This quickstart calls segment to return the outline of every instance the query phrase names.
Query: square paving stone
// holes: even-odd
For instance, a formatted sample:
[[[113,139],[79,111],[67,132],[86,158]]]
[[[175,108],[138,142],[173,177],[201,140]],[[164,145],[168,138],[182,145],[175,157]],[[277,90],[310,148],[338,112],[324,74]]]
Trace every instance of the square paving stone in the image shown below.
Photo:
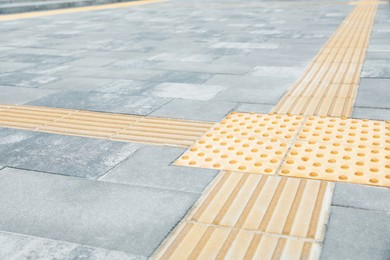
[[[359,85],[358,92],[355,104],[356,106],[371,107],[390,108],[390,103],[388,99],[390,95],[390,78],[388,79],[366,78],[362,78]]]
[[[103,175],[142,146],[140,144],[120,142],[89,138],[52,134],[6,129],[1,129],[0,134],[0,164],[5,166],[67,175],[91,179],[95,179]]]
[[[151,116],[155,116],[177,118],[193,120],[208,121],[214,122],[219,121],[227,115],[231,111],[232,111],[237,104],[233,102],[217,101],[209,102],[205,101],[191,100],[175,99],[150,114]]]
[[[353,113],[352,116],[354,118],[370,119],[381,120],[390,120],[390,109],[381,109],[361,107],[354,107]]]
[[[50,89],[64,90],[85,91],[94,91],[94,90],[98,91],[99,88],[114,81],[113,79],[101,79],[85,77],[65,77],[67,78],[60,79],[54,82],[45,85],[44,87]]]
[[[4,86],[0,86],[0,103],[11,104],[21,104],[52,94],[57,92],[56,90],[40,89],[32,88],[16,87]]]
[[[339,206],[356,208],[373,210],[390,212],[390,190],[387,188],[366,186],[364,185],[358,185],[342,183],[337,183],[335,187],[334,195],[333,196],[332,205]]]
[[[148,80],[150,81],[163,82],[170,82],[185,83],[200,84],[211,78],[213,74],[190,72],[170,71],[163,74],[152,78]]]
[[[386,78],[390,78],[390,64],[388,60],[377,60],[371,59],[373,60],[366,60],[364,64],[362,72],[361,77],[375,78],[376,77]]]
[[[104,260],[108,259],[113,260],[131,260],[146,259],[146,257],[131,255],[123,252],[91,247],[77,244],[43,238],[39,237],[29,236],[7,232],[0,232],[0,258],[3,259],[87,259]]]
[[[388,260],[390,253],[390,213],[341,207],[332,207],[330,219],[321,257],[322,260],[333,259],[346,259],[355,260],[378,259]]]
[[[29,103],[31,105],[76,109],[81,109],[98,111],[109,112],[125,113],[129,114],[146,115],[170,101],[170,98],[152,97],[133,95],[128,95],[109,93],[88,92],[74,91],[62,91],[52,95],[41,98]]]
[[[266,76],[264,77],[257,77],[245,75],[216,75],[206,82],[206,84],[224,86],[234,88],[238,91],[242,88],[253,88],[255,91],[256,89],[271,90],[275,89],[282,90],[286,90],[295,82],[296,78],[279,78]]]
[[[304,72],[305,68],[295,67],[290,67],[262,66],[257,66],[253,68],[253,69],[249,74],[252,76],[268,77],[283,78],[289,78],[298,79]]]
[[[15,73],[10,73],[2,75],[0,75],[0,84],[3,85],[13,86],[24,87],[38,88],[42,87],[46,84],[53,82],[59,79],[58,77],[49,75],[44,75],[28,73],[20,72],[13,72]]]
[[[240,103],[261,103],[276,104],[279,100],[285,91],[285,89],[277,88],[249,88],[237,86],[238,87],[231,87],[217,94],[214,100],[228,101]]]
[[[167,82],[159,84],[151,90],[145,94],[158,97],[173,98],[179,98],[195,100],[201,100],[205,101],[214,98],[218,93],[227,88],[225,87],[210,85],[193,84],[181,83],[171,83]]]
[[[81,179],[64,176],[6,168],[0,172],[0,189],[2,193],[0,200],[0,230],[64,241],[90,246],[121,251],[135,255],[150,256],[171,230],[182,218],[198,197],[197,194],[160,189]]]
[[[245,103],[241,103],[235,110],[235,111],[242,112],[252,112],[265,114],[270,113],[270,112],[274,106],[275,105],[269,104],[259,104]]]
[[[150,146],[145,146],[136,152],[122,163],[115,168],[102,178],[103,180],[108,181],[138,185],[143,186],[154,187],[193,192],[201,193],[206,186],[211,182],[217,173],[217,171],[174,166],[170,164],[180,156],[186,149],[179,148]]]

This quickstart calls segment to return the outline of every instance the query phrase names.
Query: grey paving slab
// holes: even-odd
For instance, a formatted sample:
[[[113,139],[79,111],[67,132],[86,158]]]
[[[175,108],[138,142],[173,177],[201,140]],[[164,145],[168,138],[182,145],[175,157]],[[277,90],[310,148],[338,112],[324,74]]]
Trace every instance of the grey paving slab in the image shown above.
[[[257,66],[253,68],[253,69],[249,74],[249,75],[257,77],[257,76],[264,77],[286,78],[290,78],[297,79],[302,75],[305,70],[305,68],[297,67],[291,67],[271,66]]]
[[[82,109],[98,111],[124,113],[131,114],[146,115],[162,106],[171,100],[170,98],[154,97],[148,96],[128,95],[109,93],[88,92],[74,91],[63,91],[41,98],[29,103],[31,105],[78,109]]]
[[[238,94],[240,87],[247,88],[271,90],[275,89],[282,90],[287,90],[296,80],[296,78],[287,78],[267,77],[269,76],[261,77],[256,77],[245,75],[244,76],[240,75],[216,75],[206,82],[206,84],[224,86],[236,88]]]
[[[388,99],[390,92],[390,79],[368,78],[361,78],[360,85],[358,89],[358,93],[356,99],[355,106],[369,107],[386,108],[390,108],[390,103]]]
[[[44,54],[42,53],[41,55],[37,54],[28,54],[24,53],[22,54],[6,54],[1,55],[1,59],[4,60],[12,62],[32,63],[49,64],[60,64],[71,61],[77,59],[74,57],[68,56],[52,55]]]
[[[218,172],[214,170],[200,169],[186,167],[182,167],[171,165],[186,149],[178,148],[154,146],[145,146],[136,152],[122,163],[116,167],[100,179],[107,181],[132,184],[142,186],[163,188],[182,191],[201,193],[206,186],[211,182]]]
[[[96,179],[103,175],[140,148],[140,144],[110,141],[98,139],[33,132],[29,132],[13,129],[0,129],[0,152],[1,150],[0,164],[5,166],[46,172],[92,179]]]
[[[28,87],[35,88],[44,87],[44,85],[55,81],[59,79],[58,77],[49,75],[44,75],[28,73],[20,72],[18,73],[9,73],[1,75],[0,76],[0,85],[16,86],[23,87]]]
[[[390,51],[386,52],[382,51],[375,52],[371,51],[368,51],[366,54],[366,59],[379,59],[384,60],[382,59],[389,60],[390,60]]]
[[[184,55],[176,53],[160,53],[151,57],[147,59],[149,60],[160,61],[170,61],[191,62],[203,62],[201,63],[207,62],[211,62],[215,60],[219,56],[216,56],[208,54],[194,54]]]
[[[170,71],[163,74],[149,79],[149,81],[163,82],[167,82],[184,83],[199,84],[203,83],[209,79],[214,75],[212,74],[200,73],[188,72],[174,71]]]
[[[251,87],[247,88],[243,86],[239,86],[235,87],[231,87],[221,92],[213,99],[217,100],[234,102],[243,103],[259,103],[276,104],[279,100],[285,91],[285,89],[279,88],[255,88]]]
[[[64,241],[90,246],[121,251],[136,255],[149,256],[184,215],[188,209],[197,199],[198,195],[191,193],[97,181],[86,180],[64,176],[5,168],[0,173],[0,187],[2,194],[0,201],[0,208],[5,209],[0,212],[0,230]]]
[[[376,78],[374,77],[390,78],[390,64],[388,60],[380,60],[376,59],[370,60],[370,59],[365,61],[361,75],[361,77]]]
[[[42,89],[28,88],[20,87],[0,86],[0,103],[11,104],[21,104],[52,94],[57,92],[56,90]]]
[[[348,259],[355,260],[362,259],[389,260],[390,250],[389,246],[390,242],[390,213],[357,209],[341,207],[332,207],[330,218],[322,252],[321,259],[327,260],[330,259]]]
[[[172,83],[166,82],[168,83],[163,83],[159,84],[145,94],[157,97],[172,98],[177,98],[206,101],[212,99],[220,92],[226,89],[226,87],[219,86],[215,85],[191,84],[185,83]]]
[[[85,91],[98,91],[103,86],[113,82],[115,80],[111,79],[106,79],[90,77],[65,77],[67,78],[60,79],[54,82],[46,84],[44,87],[48,89],[64,90]]]
[[[252,112],[265,114],[270,113],[271,109],[275,106],[274,105],[268,104],[257,104],[245,103],[241,103],[235,110],[235,111],[242,112]]]
[[[38,237],[24,235],[7,232],[0,232],[0,259],[21,259],[25,260],[30,259],[87,259],[104,260],[108,259],[117,260],[131,260],[146,259],[146,257],[131,255],[123,252],[103,249],[71,243]]]
[[[381,211],[390,212],[390,190],[387,188],[378,187],[362,185],[351,184],[343,183],[337,183],[335,189],[333,196],[332,205],[339,206],[356,208],[374,210]]]
[[[0,64],[0,73],[4,73],[9,72],[19,71],[23,70],[32,66],[34,64],[29,63],[15,62],[5,62],[1,61]]]
[[[352,115],[353,118],[369,119],[380,120],[390,120],[390,109],[369,108],[366,107],[354,107]]]
[[[151,116],[166,117],[186,119],[194,120],[218,122],[227,115],[231,111],[237,106],[237,103],[231,102],[220,101],[216,101],[208,102],[210,101],[189,100],[179,99],[175,99],[156,110],[150,114]]]
[[[107,84],[94,90],[94,91],[101,92],[105,92],[118,94],[131,95],[138,95],[142,94],[157,84],[156,82],[143,81],[137,80],[132,80],[116,79],[118,80],[114,80]]]
[[[107,65],[116,61],[116,59],[109,58],[91,57],[87,57],[85,58],[81,58],[74,61],[69,62],[68,61],[66,65],[70,66],[83,67],[101,67]]]

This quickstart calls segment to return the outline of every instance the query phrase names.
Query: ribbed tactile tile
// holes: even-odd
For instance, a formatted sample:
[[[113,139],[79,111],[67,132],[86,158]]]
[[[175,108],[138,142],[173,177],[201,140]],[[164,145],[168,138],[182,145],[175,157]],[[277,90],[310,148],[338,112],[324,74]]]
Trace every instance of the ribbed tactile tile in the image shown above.
[[[310,180],[234,172],[223,172],[221,178],[218,183],[211,192],[207,194],[203,204],[198,207],[189,215],[188,220],[195,222],[262,232],[272,234],[290,236],[307,239],[321,240],[323,235],[323,230],[325,223],[325,219],[320,217],[325,209],[324,205],[329,203],[329,197],[328,193],[331,189],[332,185],[326,182]]]
[[[242,230],[213,226],[203,225],[196,223],[189,223],[185,222],[173,236],[171,242],[161,249],[155,259],[233,259],[231,260],[241,259],[318,259],[320,251],[320,246],[316,243],[308,241],[291,238],[272,236],[264,234]]]
[[[28,106],[0,105],[0,127],[16,128],[36,131],[79,136],[108,139],[129,142],[136,142],[160,145],[167,145],[183,147],[188,147],[203,135],[214,123],[149,117],[109,113],[87,111],[56,108]]]
[[[302,116],[284,115],[280,115],[272,114],[268,115],[247,113],[233,113],[217,124],[210,130],[176,161],[176,165],[235,171],[269,174],[274,174],[291,144],[293,138],[297,133],[304,119]]]

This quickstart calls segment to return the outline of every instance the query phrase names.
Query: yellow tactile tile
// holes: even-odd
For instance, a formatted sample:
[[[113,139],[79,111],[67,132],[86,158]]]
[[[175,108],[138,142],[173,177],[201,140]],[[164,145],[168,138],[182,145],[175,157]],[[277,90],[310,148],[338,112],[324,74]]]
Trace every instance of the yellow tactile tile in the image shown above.
[[[188,147],[203,135],[213,124],[206,122],[201,122],[163,118],[158,118],[99,112],[54,108],[27,106],[5,105],[0,105],[0,127],[16,128],[23,129],[68,135],[72,135],[123,141],[136,142],[163,145],[168,145],[184,147]]]
[[[310,241],[270,235],[247,231],[215,226],[204,225],[197,223],[185,222],[173,236],[170,243],[168,242],[154,259],[233,259],[231,260],[242,259],[314,259],[318,258],[320,251],[320,246],[316,243]]]
[[[280,175],[307,178],[320,179],[334,181],[341,181],[353,183],[374,185],[390,187],[390,146],[384,147],[375,147],[363,145],[346,145],[338,143],[333,143],[329,142],[325,143],[312,141],[306,142],[298,140],[290,151],[280,171]]]
[[[24,19],[39,17],[56,15],[72,13],[91,11],[100,10],[122,8],[141,5],[161,2],[164,0],[142,0],[138,1],[134,1],[117,3],[100,5],[82,7],[70,8],[54,10],[31,12],[11,14],[0,15],[0,21],[6,21]]]
[[[193,210],[189,216],[187,221],[255,231],[271,234],[290,236],[307,239],[322,240],[325,219],[319,218],[326,209],[325,205],[329,203],[329,192],[333,186],[326,182],[310,180],[253,174],[234,172],[223,172],[218,183],[206,196],[203,203]]]
[[[245,113],[232,113],[219,123],[212,128],[176,161],[175,165],[218,169],[225,170],[269,174],[274,174],[291,144],[293,138],[297,133],[303,121],[303,116],[283,115],[278,115],[272,114],[268,115]]]
[[[348,116],[352,113],[352,109],[356,93],[360,78],[360,74],[364,59],[378,3],[377,1],[369,1],[367,2],[360,2],[343,22],[322,48],[305,72],[282,98],[272,111],[280,114],[284,114],[288,113],[306,115],[343,116]]]
[[[303,127],[298,136],[298,140],[305,140],[325,142],[337,142],[350,145],[361,145],[379,147],[390,146],[390,121],[363,120],[344,118],[320,117],[309,116],[303,126]]]

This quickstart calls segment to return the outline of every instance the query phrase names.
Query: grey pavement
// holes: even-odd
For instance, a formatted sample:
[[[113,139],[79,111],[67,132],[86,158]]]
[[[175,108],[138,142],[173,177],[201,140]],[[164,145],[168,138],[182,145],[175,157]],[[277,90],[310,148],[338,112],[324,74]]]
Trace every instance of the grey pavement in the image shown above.
[[[354,6],[322,1],[312,4],[305,1],[229,0],[173,0],[143,6],[66,14],[0,22],[0,103],[32,105],[216,122],[232,111],[268,113],[309,64],[318,51]],[[217,175],[217,171],[175,166],[171,165],[186,149],[163,146],[157,146],[0,128],[0,259],[144,259],[150,256],[185,215]],[[322,259],[357,259],[362,258],[381,259],[388,254],[388,237],[384,233],[389,230],[388,189],[354,185],[337,184]],[[380,5],[367,55],[353,116],[390,120],[390,109],[387,100],[389,75],[390,47],[389,13],[387,5]]]

